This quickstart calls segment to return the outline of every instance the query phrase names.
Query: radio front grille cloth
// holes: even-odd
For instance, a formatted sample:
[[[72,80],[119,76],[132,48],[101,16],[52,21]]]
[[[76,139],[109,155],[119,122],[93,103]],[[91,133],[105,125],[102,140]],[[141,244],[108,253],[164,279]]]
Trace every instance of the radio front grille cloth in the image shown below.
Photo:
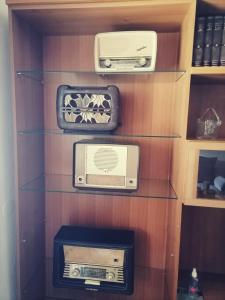
[[[59,127],[65,130],[97,131],[110,131],[117,128],[119,119],[119,91],[116,86],[98,87],[72,87],[63,85],[58,87],[57,96],[57,119]]]

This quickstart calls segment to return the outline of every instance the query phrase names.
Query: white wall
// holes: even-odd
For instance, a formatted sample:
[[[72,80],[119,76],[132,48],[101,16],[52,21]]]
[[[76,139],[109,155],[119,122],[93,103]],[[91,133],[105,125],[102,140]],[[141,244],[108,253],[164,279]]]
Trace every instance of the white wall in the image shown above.
[[[15,213],[14,198],[13,155],[12,121],[10,90],[10,69],[9,58],[8,35],[8,21],[7,17],[8,11],[4,1],[0,1],[0,300],[12,300],[16,299],[16,288],[15,290],[16,276],[15,245],[16,241],[15,234]]]

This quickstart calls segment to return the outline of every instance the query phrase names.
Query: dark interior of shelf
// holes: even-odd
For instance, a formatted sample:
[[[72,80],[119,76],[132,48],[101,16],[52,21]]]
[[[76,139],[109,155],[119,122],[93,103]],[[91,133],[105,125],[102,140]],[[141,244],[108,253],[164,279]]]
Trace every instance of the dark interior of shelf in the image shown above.
[[[225,273],[223,274],[217,274],[204,272],[200,272],[198,275],[199,281],[199,286],[204,300],[224,300],[225,298]],[[190,275],[192,271],[193,270],[180,270],[179,273],[178,289],[185,291],[188,289],[188,285],[190,281]]]
[[[180,268],[179,281],[178,287],[187,288],[188,284],[188,280],[192,270],[195,266],[199,275],[200,286],[205,300],[225,300],[225,258],[224,254],[225,244],[225,231],[222,229],[225,228],[225,210],[218,208],[207,208],[201,207],[183,206],[182,221],[181,233],[180,260],[179,264]]]
[[[97,195],[106,195],[131,197],[154,198],[177,199],[175,192],[172,187],[169,181],[165,180],[155,179],[139,179],[139,187],[137,191],[128,192],[124,191],[120,191],[93,189],[82,189],[74,188],[72,184],[72,175],[50,174],[46,174],[34,179],[28,183],[20,187],[20,190],[25,191],[36,191],[66,193],[90,194]]]
[[[217,113],[222,122],[222,126],[218,127],[218,131],[213,140],[225,140],[225,97],[224,99],[225,91],[225,84],[217,81],[208,84],[208,78],[195,75],[193,75],[191,80],[191,84],[189,106],[188,120],[187,139],[197,139],[197,120],[203,115],[207,108],[213,108]],[[213,120],[217,118],[210,116]]]
[[[198,0],[197,3],[197,14],[200,15],[216,15],[225,13],[225,5],[223,1],[220,1],[220,3],[213,3],[212,5],[212,0],[210,4],[208,1],[202,0]]]

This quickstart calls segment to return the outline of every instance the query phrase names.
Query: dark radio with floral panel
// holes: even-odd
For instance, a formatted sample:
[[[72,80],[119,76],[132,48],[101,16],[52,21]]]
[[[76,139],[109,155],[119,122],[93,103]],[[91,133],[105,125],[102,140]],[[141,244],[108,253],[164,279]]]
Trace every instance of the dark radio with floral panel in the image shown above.
[[[116,129],[119,123],[119,90],[116,86],[98,87],[74,87],[66,85],[62,85],[58,87],[57,94],[57,118],[58,126],[65,131],[74,131],[103,132],[112,131]]]

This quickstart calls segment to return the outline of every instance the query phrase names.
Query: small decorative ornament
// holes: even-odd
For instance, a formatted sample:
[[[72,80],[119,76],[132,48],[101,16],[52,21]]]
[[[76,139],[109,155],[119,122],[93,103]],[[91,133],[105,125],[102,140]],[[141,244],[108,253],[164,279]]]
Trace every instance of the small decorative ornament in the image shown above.
[[[200,118],[198,119],[197,120],[197,131],[196,135],[197,139],[213,139],[217,138],[218,132],[219,127],[222,125],[222,122],[215,110],[214,108],[207,108]]]

